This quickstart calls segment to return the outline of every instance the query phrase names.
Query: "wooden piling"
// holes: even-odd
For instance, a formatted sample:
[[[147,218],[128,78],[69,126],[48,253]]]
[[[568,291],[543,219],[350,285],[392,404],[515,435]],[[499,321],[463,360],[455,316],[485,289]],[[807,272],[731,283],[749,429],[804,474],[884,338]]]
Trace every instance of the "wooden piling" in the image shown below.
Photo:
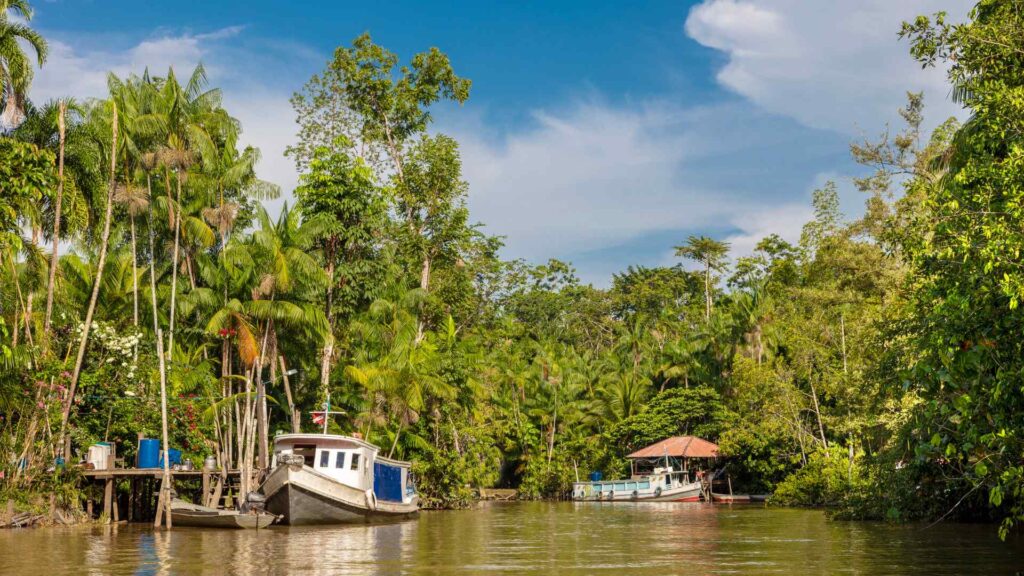
[[[103,503],[103,514],[106,518],[106,522],[109,523],[111,518],[112,501],[113,491],[113,478],[111,477],[105,480]]]

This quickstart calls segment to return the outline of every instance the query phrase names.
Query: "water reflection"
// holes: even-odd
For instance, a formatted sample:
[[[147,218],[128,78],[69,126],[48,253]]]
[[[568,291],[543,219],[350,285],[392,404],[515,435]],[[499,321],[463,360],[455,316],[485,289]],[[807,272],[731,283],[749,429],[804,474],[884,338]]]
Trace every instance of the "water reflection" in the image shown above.
[[[303,574],[356,574],[360,575],[520,573],[535,574],[852,574],[875,575],[930,574],[1011,574],[1024,569],[1024,540],[1019,536],[1006,543],[999,542],[992,526],[944,524],[924,531],[921,526],[893,526],[888,524],[828,522],[820,512],[668,503],[502,503],[468,511],[423,513],[419,520],[392,524],[363,526],[274,528],[255,532],[179,528],[169,532],[155,532],[147,525],[68,529],[0,530],[0,574]]]

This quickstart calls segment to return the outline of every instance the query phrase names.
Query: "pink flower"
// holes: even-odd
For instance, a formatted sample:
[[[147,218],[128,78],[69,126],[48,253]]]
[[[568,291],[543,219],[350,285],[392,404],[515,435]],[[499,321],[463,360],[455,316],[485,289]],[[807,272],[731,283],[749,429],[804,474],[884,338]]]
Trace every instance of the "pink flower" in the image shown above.
[[[43,402],[41,401],[39,402],[37,402],[37,406],[39,409],[43,409],[45,406]]]
[[[71,378],[72,374],[71,373],[67,371],[63,371],[60,375],[64,378]]]
[[[41,380],[37,380],[35,383],[37,387],[41,387],[46,386],[46,382]]]

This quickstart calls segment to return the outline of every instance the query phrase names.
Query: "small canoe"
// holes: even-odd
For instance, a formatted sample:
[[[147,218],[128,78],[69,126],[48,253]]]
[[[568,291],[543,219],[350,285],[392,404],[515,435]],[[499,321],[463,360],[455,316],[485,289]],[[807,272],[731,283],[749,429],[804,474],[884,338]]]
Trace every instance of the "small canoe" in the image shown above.
[[[712,492],[712,501],[715,503],[727,503],[731,504],[736,503],[749,503],[753,501],[751,495],[739,494],[721,494]]]
[[[193,504],[175,499],[171,506],[171,516],[174,526],[238,529],[265,528],[277,520],[278,516],[271,514],[243,513],[233,510],[221,510]]]

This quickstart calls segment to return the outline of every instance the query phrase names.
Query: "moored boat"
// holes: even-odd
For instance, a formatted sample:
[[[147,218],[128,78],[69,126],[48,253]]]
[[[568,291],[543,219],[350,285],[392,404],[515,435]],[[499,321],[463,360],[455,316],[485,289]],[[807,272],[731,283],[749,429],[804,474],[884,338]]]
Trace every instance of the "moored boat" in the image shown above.
[[[671,466],[662,468],[655,468],[653,473],[624,480],[610,480],[573,483],[573,499],[577,501],[604,501],[699,502],[702,494],[702,483],[691,479],[687,471],[676,471]]]
[[[286,434],[275,437],[272,470],[261,487],[269,511],[282,516],[282,523],[292,525],[357,523],[413,517],[418,513],[419,499],[409,474],[410,463],[378,456],[379,448],[360,439],[341,435],[317,434]]]
[[[748,503],[752,502],[752,498],[750,495],[742,494],[724,494],[712,492],[711,494],[713,503]]]
[[[240,529],[261,529],[269,526],[279,518],[274,514],[217,509],[194,504],[177,499],[173,499],[171,505],[171,517],[173,526]]]

